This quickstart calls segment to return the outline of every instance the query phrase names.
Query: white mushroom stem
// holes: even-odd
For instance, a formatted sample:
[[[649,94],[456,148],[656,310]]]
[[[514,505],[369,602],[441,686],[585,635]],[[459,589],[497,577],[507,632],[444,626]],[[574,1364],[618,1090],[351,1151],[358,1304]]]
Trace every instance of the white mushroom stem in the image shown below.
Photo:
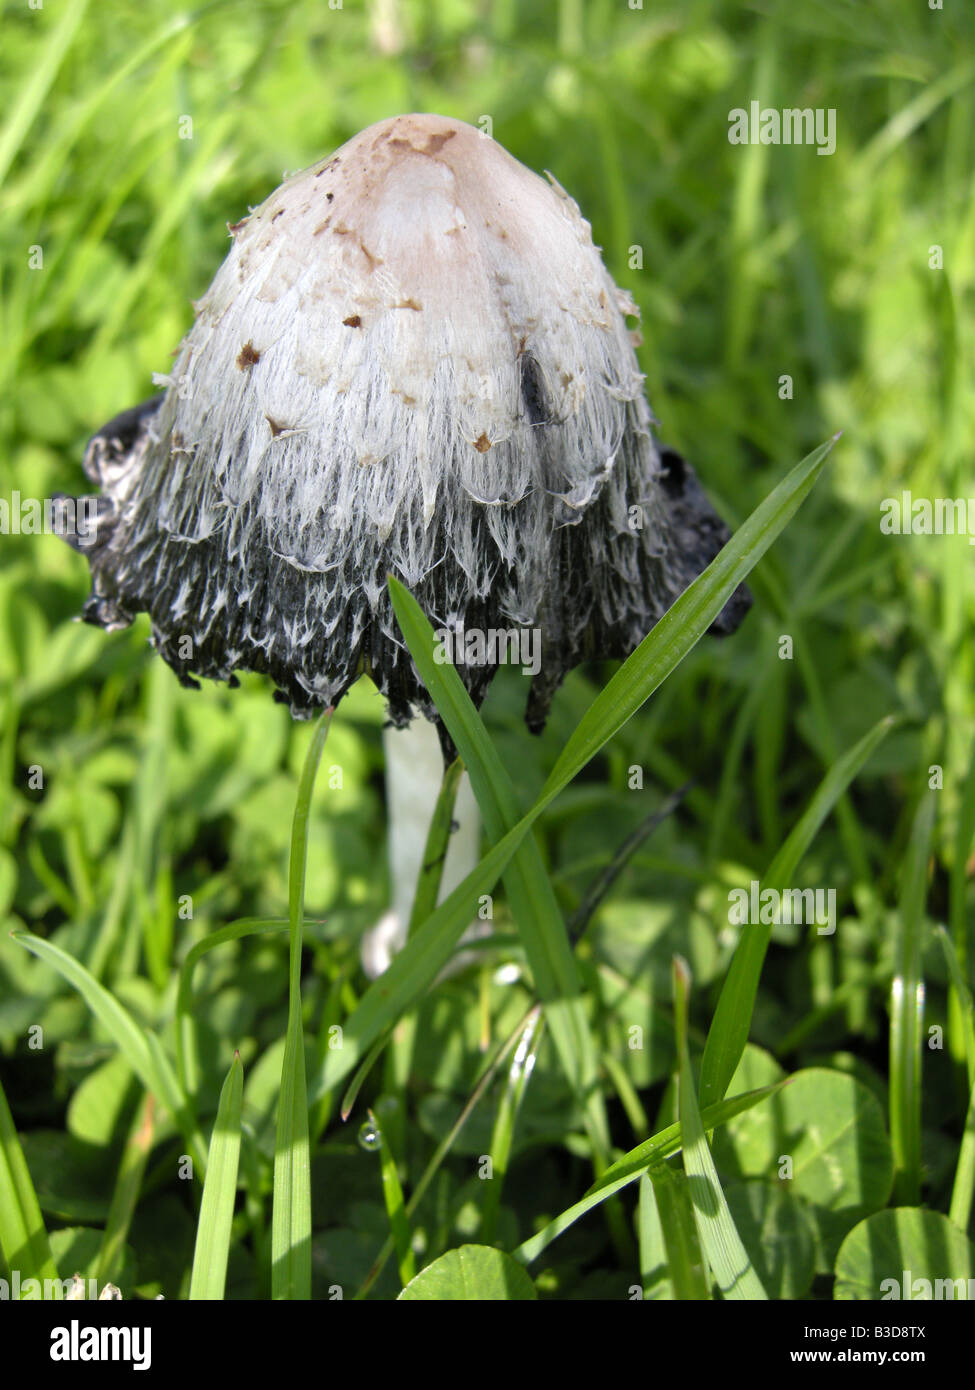
[[[390,909],[362,939],[362,965],[370,978],[382,974],[405,941],[418,875],[421,867],[426,840],[443,777],[444,766],[439,740],[434,726],[424,718],[417,718],[405,729],[386,728],[383,735],[388,816],[388,855],[391,885]],[[456,887],[479,862],[480,817],[466,771],[460,780],[453,817],[456,826],[449,839],[440,891],[440,901]]]

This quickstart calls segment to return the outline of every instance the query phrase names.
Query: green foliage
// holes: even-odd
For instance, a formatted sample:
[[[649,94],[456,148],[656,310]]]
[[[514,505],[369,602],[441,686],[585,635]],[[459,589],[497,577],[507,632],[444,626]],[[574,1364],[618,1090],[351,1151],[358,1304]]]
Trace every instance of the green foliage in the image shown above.
[[[1,73],[0,499],[80,492],[84,440],[113,413],[149,395],[227,247],[226,228],[281,181],[372,121],[408,109],[492,120],[494,136],[532,168],[549,169],[579,202],[612,273],[642,308],[641,365],[661,436],[691,458],[738,540],[624,668],[573,672],[540,739],[524,731],[525,681],[503,669],[478,718],[455,702],[491,845],[475,876],[433,914],[430,882],[406,952],[372,985],[359,970],[359,939],[386,908],[380,697],[364,677],[335,713],[325,750],[249,675],[238,689],[183,690],[148,648],[146,620],[110,637],[73,622],[88,587],[87,565],[53,536],[0,535],[0,1278],[111,1277],[127,1297],[373,1297],[612,1298],[709,1297],[728,1251],[739,1247],[768,1298],[877,1298],[882,1279],[971,1279],[975,1117],[972,1029],[975,794],[975,586],[967,537],[881,533],[882,499],[969,494],[975,370],[975,19],[965,6],[796,4],[678,6],[398,0],[387,6],[206,5],[177,15],[161,0],[104,8],[75,0],[5,13]],[[837,109],[837,151],[728,142],[728,111],[751,102]],[[751,882],[836,889],[835,932],[778,922],[732,926],[728,893]],[[674,789],[694,780],[682,804],[629,859],[577,940],[566,926],[620,846]],[[721,592],[750,567],[755,609],[730,641],[699,641]],[[479,893],[495,895],[494,931],[444,977]],[[694,981],[678,1045],[670,981],[674,954],[688,958]],[[378,1156],[355,1140],[371,1109],[383,1142]],[[809,451],[843,429],[829,464]]]
[[[464,1245],[439,1257],[406,1285],[398,1297],[401,1301],[429,1300],[488,1300],[535,1299],[536,1292],[523,1267],[503,1252],[488,1246]]]
[[[207,1177],[204,1186],[189,1295],[190,1299],[221,1300],[224,1295],[228,1254],[230,1248],[241,1139],[240,1131],[243,1081],[243,1073],[239,1057],[235,1057],[222,1091],[210,1145]]]
[[[975,1245],[943,1214],[918,1208],[899,1208],[876,1213],[856,1226],[844,1241],[836,1260],[834,1298],[876,1301],[880,1298],[941,1299],[970,1299],[971,1280],[975,1279]]]

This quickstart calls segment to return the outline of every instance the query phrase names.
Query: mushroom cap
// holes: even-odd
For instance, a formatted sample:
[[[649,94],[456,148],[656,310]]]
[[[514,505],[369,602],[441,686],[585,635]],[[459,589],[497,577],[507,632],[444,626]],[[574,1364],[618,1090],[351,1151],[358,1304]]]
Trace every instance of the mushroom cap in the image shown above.
[[[626,656],[722,545],[728,534],[683,460],[661,461],[626,320],[637,308],[613,283],[576,204],[554,180],[537,177],[481,131],[452,118],[416,113],[379,122],[285,183],[231,230],[233,246],[197,310],[160,398],[119,416],[90,441],[84,467],[108,500],[89,554],[94,582],[85,618],[113,628],[148,610],[158,651],[188,684],[198,675],[231,681],[239,668],[269,672],[297,716],[336,702],[364,670],[387,696],[392,720],[402,725],[416,709],[438,719],[397,630],[385,583],[391,571],[412,590],[436,627],[466,630],[539,629],[543,656],[529,698],[529,724],[539,728],[564,673],[585,657]],[[459,668],[476,702],[485,694],[495,668],[489,664]],[[734,627],[748,603],[740,590],[715,627]]]

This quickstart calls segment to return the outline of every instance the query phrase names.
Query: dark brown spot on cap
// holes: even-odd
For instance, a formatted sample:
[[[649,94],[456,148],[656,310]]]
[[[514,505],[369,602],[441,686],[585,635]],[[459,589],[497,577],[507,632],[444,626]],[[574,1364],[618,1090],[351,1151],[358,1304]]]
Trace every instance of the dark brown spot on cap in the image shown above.
[[[357,313],[348,317],[343,320],[343,325],[353,328],[360,328],[362,324],[361,318]]]
[[[456,133],[453,129],[442,133],[430,135],[423,152],[431,156],[438,154],[443,147]]]
[[[366,246],[357,232],[340,221],[333,229],[335,236],[348,236],[355,237],[359,249],[367,261],[370,273],[374,272],[377,266],[383,263],[382,258],[373,254]],[[328,226],[330,218],[322,224],[322,229]]]
[[[487,452],[491,447],[491,441],[487,438],[486,434],[482,432],[478,439],[474,442],[473,447],[480,453]]]
[[[434,157],[438,155],[446,143],[456,134],[456,130],[451,129],[444,132],[429,135],[426,144],[422,147],[416,145],[409,139],[399,136],[381,136],[374,142],[373,149],[375,150],[385,137],[388,141],[389,145],[396,150],[409,151],[430,157]]]
[[[237,366],[241,370],[245,370],[256,364],[260,359],[260,354],[254,347],[252,342],[248,341],[241,349],[236,361]]]
[[[271,431],[272,437],[277,437],[284,432],[288,427],[284,424],[279,422],[269,415],[265,414],[265,418],[269,425]]]
[[[249,219],[247,215],[239,221],[235,223],[227,223],[228,231],[230,235],[235,237],[240,230],[244,227]]]

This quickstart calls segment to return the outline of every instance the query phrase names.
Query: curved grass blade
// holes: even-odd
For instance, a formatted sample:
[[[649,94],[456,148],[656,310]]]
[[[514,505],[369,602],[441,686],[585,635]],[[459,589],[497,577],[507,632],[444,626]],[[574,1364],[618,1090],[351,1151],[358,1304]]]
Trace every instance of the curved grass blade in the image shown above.
[[[324,711],[316,726],[301,775],[293,820],[289,877],[289,917],[290,929],[288,1022],[278,1110],[274,1165],[272,1231],[272,1299],[309,1299],[311,1295],[311,1209],[309,1119],[301,1006],[301,956],[304,914],[304,888],[307,853],[307,824],[315,779],[331,721],[332,709]]]
[[[725,1094],[745,1049],[762,969],[772,930],[769,925],[753,924],[743,930],[722,988],[708,1034],[701,1065],[700,1098],[702,1106],[712,1104]],[[888,715],[836,761],[820,784],[802,815],[771,862],[763,880],[764,886],[779,889],[788,886],[802,858],[831,809],[896,721]]]
[[[60,1284],[37,1197],[16,1129],[3,1088],[0,1083],[0,1249],[9,1271],[19,1270],[22,1278],[50,1281],[56,1297],[60,1299]]]
[[[91,1011],[109,1033],[143,1084],[167,1109],[183,1133],[194,1163],[194,1170],[202,1180],[205,1170],[205,1147],[172,1066],[157,1037],[140,1026],[120,1003],[72,957],[52,943],[26,932],[12,932],[11,938],[53,967],[79,992]]]
[[[698,1104],[688,1044],[688,1012],[690,972],[686,962],[675,956],[673,967],[678,1068],[678,1095],[680,1120],[684,1138],[682,1157],[701,1245],[722,1295],[726,1299],[766,1300],[767,1295],[739,1235],[723,1192],[710,1151]]]
[[[222,1300],[224,1296],[237,1184],[241,1139],[241,1123],[243,1071],[239,1053],[235,1052],[234,1059],[222,1088],[209,1150],[208,1166],[198,1223],[189,1294],[189,1300]]]

